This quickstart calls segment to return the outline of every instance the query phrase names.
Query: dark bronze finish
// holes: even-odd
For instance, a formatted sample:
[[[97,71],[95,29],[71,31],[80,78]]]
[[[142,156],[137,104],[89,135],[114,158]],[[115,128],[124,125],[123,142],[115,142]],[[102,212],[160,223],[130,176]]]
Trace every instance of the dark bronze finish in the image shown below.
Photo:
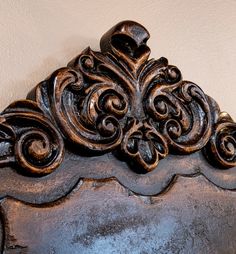
[[[191,82],[182,80],[182,76],[177,67],[168,64],[168,60],[163,57],[157,60],[149,58],[150,50],[147,44],[149,33],[142,25],[132,21],[123,21],[112,28],[100,39],[101,52],[96,52],[88,48],[70,62],[68,66],[57,70],[49,77],[37,85],[28,95],[26,100],[16,101],[6,108],[0,115],[0,168],[1,224],[0,231],[3,253],[99,253],[106,246],[110,246],[110,251],[102,253],[236,253],[236,243],[235,194],[232,190],[236,190],[236,125],[227,113],[221,111],[216,102],[202,91],[200,87]],[[138,240],[131,234],[142,229],[147,230],[146,239]],[[217,226],[212,225],[211,215],[218,217]],[[177,226],[170,232],[165,233],[171,222]],[[224,236],[219,242],[216,234],[221,229]],[[133,252],[123,245],[121,239],[125,239]],[[181,178],[177,181],[177,176],[188,176],[193,178]],[[58,235],[54,232],[54,228],[63,233]],[[222,196],[214,196],[214,191]],[[65,216],[67,207],[69,217]],[[202,191],[205,196],[199,196]],[[147,241],[147,246],[141,243]]]
[[[74,150],[84,150],[86,155],[98,155],[113,151],[132,165],[134,170],[144,173],[151,171],[156,168],[160,160],[170,154],[189,154],[203,149],[209,158],[209,162],[223,168],[228,168],[236,166],[235,145],[236,126],[227,114],[221,113],[216,104],[194,83],[182,80],[181,74],[177,67],[169,65],[166,58],[148,60],[150,50],[146,44],[149,37],[148,31],[138,23],[129,21],[119,23],[104,35],[101,40],[101,52],[94,52],[89,48],[69,63],[67,67],[57,70],[46,80],[40,83],[28,96],[28,100],[19,101],[10,105],[1,115],[1,165],[15,165],[22,169],[22,173],[30,173],[36,175],[44,175],[52,172],[62,162],[64,146],[62,139],[71,144]]]

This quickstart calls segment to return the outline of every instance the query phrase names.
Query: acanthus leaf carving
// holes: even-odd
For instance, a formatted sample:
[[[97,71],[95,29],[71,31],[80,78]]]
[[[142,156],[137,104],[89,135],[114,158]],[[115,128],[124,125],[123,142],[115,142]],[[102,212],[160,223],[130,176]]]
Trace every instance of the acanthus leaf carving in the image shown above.
[[[149,33],[144,27],[134,21],[124,21],[115,26],[104,35],[101,40],[101,52],[96,52],[88,48],[69,63],[67,67],[57,70],[47,79],[39,84],[28,96],[28,100],[15,104],[3,112],[0,125],[0,143],[2,139],[8,144],[11,158],[1,155],[3,165],[15,161],[28,172],[40,175],[49,173],[59,165],[63,156],[63,140],[72,144],[80,150],[85,150],[87,154],[97,155],[109,152],[115,152],[122,155],[130,164],[135,165],[133,169],[142,173],[150,172],[158,166],[159,161],[169,154],[189,154],[203,149],[209,161],[222,167],[227,168],[236,166],[236,140],[235,135],[236,125],[228,118],[219,116],[217,124],[211,109],[212,105],[207,95],[194,83],[182,80],[182,75],[178,68],[168,64],[168,60],[163,57],[157,60],[149,59],[150,50],[147,44]],[[26,126],[15,125],[16,119],[25,119]],[[28,130],[31,124],[36,129],[35,121],[42,130]],[[17,130],[29,131],[26,136]],[[27,145],[22,151],[22,144]],[[27,137],[32,136],[36,141]],[[20,138],[14,137],[20,134]]]
[[[0,141],[1,145],[1,158],[0,165],[18,165],[22,174],[28,174],[40,176],[51,173],[56,168],[59,166],[63,158],[64,150],[64,142],[58,130],[53,125],[49,119],[45,117],[41,110],[35,102],[28,100],[21,101],[18,101],[12,104],[4,110],[0,116],[1,137],[5,137]]]
[[[229,115],[225,112],[221,112],[219,115],[217,120],[214,126],[213,132],[208,143],[204,149],[204,153],[209,162],[219,168],[225,169],[233,167],[236,165],[236,124]]]

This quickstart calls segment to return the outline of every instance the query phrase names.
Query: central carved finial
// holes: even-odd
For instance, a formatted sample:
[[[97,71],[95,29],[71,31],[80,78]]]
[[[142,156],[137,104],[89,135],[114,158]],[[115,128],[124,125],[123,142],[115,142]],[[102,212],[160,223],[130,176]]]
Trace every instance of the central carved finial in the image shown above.
[[[69,67],[76,71],[78,76],[83,76],[84,82],[81,91],[75,95],[74,102],[79,104],[77,122],[73,126],[73,141],[91,150],[106,152],[117,149],[133,164],[137,166],[133,168],[146,173],[156,168],[160,159],[164,158],[169,152],[186,153],[197,151],[206,145],[211,133],[211,117],[208,102],[206,96],[198,86],[190,82],[183,82],[180,71],[175,67],[168,65],[168,61],[164,58],[148,60],[150,49],[146,44],[149,37],[148,31],[138,23],[130,21],[124,21],[115,26],[104,35],[101,40],[101,53],[88,49],[69,63]],[[71,128],[63,130],[66,136],[71,137]]]
[[[147,44],[149,33],[142,25],[132,21],[124,21],[111,28],[101,39],[101,52],[94,52],[89,47],[69,63],[68,67],[57,70],[46,80],[40,83],[28,96],[28,100],[10,106],[1,116],[2,133],[11,140],[9,146],[16,143],[10,151],[14,151],[18,163],[28,172],[41,175],[49,173],[58,166],[62,159],[63,153],[63,147],[62,137],[77,150],[82,151],[88,154],[97,155],[113,151],[128,162],[134,170],[140,173],[144,173],[154,170],[158,165],[159,161],[169,154],[188,154],[203,149],[205,154],[209,161],[221,168],[236,166],[236,126],[229,117],[222,117],[219,110],[211,110],[215,107],[215,102],[209,97],[194,83],[182,80],[182,76],[177,67],[169,65],[167,59],[163,57],[157,60],[153,59],[149,60],[150,50]],[[30,143],[24,139],[14,137],[25,135],[33,132],[29,127],[33,124],[35,130],[37,125],[34,121],[39,122],[42,129],[31,135]],[[20,124],[16,116],[12,118],[12,111],[26,122]],[[4,163],[8,162],[5,155]],[[23,155],[24,161],[18,154]]]

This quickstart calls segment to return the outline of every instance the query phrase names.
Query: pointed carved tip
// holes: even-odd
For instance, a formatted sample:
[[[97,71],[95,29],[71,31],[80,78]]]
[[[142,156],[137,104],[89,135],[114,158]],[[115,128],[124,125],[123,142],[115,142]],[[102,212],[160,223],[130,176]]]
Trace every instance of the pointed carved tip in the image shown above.
[[[100,43],[101,51],[105,53],[106,52],[111,52],[112,50],[112,46],[117,47],[117,43],[124,50],[134,51],[138,48],[143,45],[146,45],[147,40],[150,38],[150,35],[146,28],[144,27],[140,24],[136,22],[132,21],[123,21],[114,26],[101,37]]]
[[[126,20],[128,21],[124,21],[120,22],[114,26],[103,35],[100,42],[101,46],[102,51],[103,50],[105,45],[110,42],[113,36],[118,35],[123,35],[127,36],[131,38],[136,42],[137,46],[139,46],[142,44],[147,42],[147,41],[150,37],[150,35],[146,28],[140,24],[134,21]]]

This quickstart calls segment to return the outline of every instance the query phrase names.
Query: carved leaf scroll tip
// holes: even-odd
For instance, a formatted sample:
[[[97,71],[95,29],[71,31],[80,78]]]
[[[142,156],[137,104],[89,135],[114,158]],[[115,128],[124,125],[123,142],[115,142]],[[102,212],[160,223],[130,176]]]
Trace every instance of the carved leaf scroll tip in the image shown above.
[[[113,57],[113,55],[120,59],[127,68],[135,75],[141,66],[147,61],[150,54],[150,50],[146,43],[150,36],[148,31],[143,26],[136,22],[132,21],[124,21],[119,23],[115,26],[111,28],[108,32],[104,34],[100,41],[100,45],[102,53],[110,53]]]
[[[182,75],[178,68],[168,64],[168,60],[163,57],[157,60],[149,59],[150,50],[146,43],[150,36],[147,30],[141,25],[132,21],[123,21],[112,28],[100,39],[101,52],[96,52],[88,48],[69,63],[67,67],[57,70],[47,79],[39,84],[28,96],[28,100],[16,102],[7,108],[0,117],[0,141],[2,145],[0,156],[2,165],[15,163],[25,172],[37,175],[43,175],[51,172],[60,165],[63,158],[64,144],[63,140],[71,144],[75,151],[82,150],[91,155],[97,155],[109,152],[117,153],[135,168],[142,168],[140,172],[144,173],[154,170],[158,165],[159,161],[169,154],[189,154],[197,151],[203,150],[209,162],[221,168],[227,168],[236,166],[236,125],[227,115],[221,114],[216,110],[208,96],[194,83],[182,80]]]
[[[206,157],[210,163],[217,167],[224,169],[230,168],[236,166],[236,123],[232,119],[226,112],[221,112],[214,126],[213,132],[207,145],[203,150]]]
[[[0,117],[1,121],[1,136],[5,135],[5,139],[0,139],[1,147],[1,159],[0,163],[4,163],[5,167],[7,165],[16,166],[22,174],[28,174],[40,176],[51,173],[56,168],[59,166],[63,158],[64,150],[64,143],[58,130],[53,125],[50,120],[46,118],[41,110],[35,102],[28,100],[21,100],[23,101],[18,101],[12,104],[7,108],[3,112]]]

